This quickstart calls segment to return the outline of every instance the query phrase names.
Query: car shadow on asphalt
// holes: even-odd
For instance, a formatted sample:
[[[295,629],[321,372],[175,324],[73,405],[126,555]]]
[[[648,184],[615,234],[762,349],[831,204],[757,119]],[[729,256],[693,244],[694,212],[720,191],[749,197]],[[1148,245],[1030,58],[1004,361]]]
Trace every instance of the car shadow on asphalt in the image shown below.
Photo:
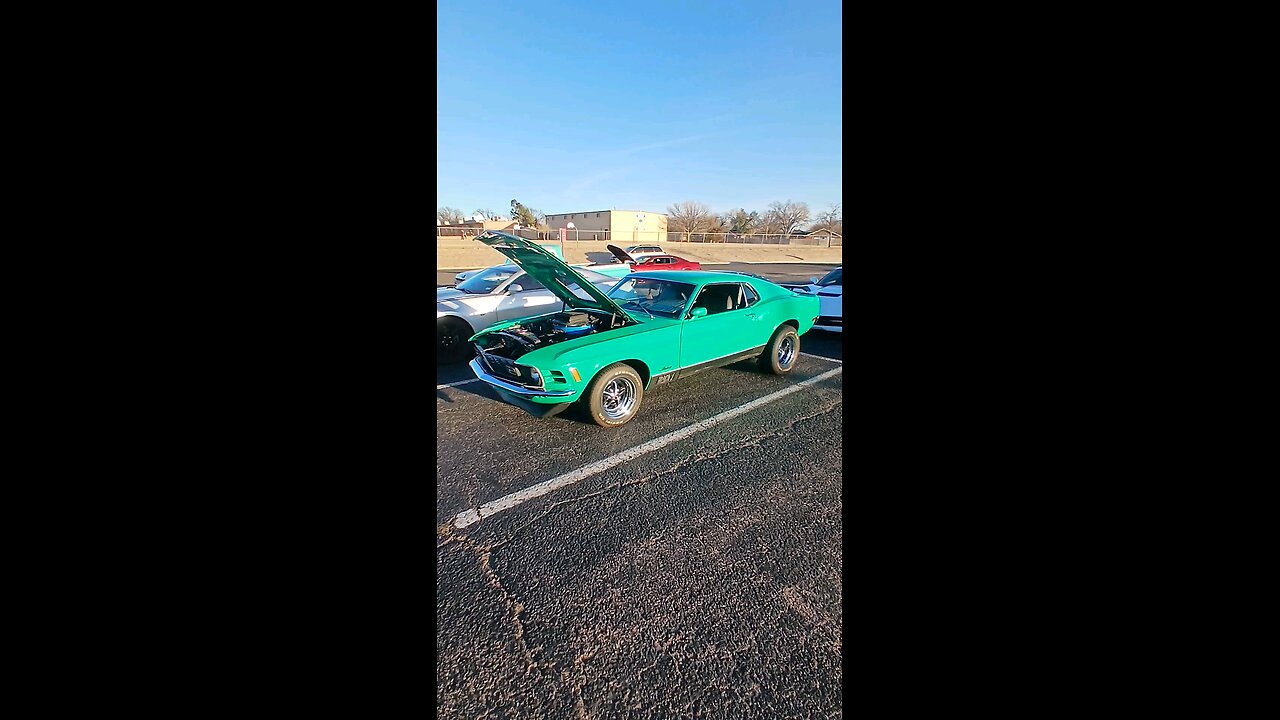
[[[471,395],[502,404],[505,406],[510,407],[499,398],[496,392],[482,382],[476,382],[437,390],[437,398],[450,403],[456,403],[455,399],[450,398],[447,393],[452,392]],[[576,404],[549,418],[540,418],[546,422],[555,422],[563,419],[574,423],[594,426],[596,424],[583,412],[581,402]]]
[[[482,382],[472,382],[437,390],[437,398],[451,404],[458,401],[450,393],[467,394],[506,405],[492,388]],[[584,403],[578,402],[554,416],[540,419],[544,422],[553,423],[561,421],[577,425],[596,427],[596,423],[592,420]],[[691,377],[703,377],[707,374],[726,371],[757,376],[763,374],[755,359],[749,359],[718,367],[697,373]]]

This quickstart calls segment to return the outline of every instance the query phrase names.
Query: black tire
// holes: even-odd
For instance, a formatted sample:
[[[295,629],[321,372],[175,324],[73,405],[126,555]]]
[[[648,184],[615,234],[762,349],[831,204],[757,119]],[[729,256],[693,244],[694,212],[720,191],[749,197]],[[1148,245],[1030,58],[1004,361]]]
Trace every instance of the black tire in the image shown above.
[[[637,414],[643,400],[644,388],[640,375],[630,366],[624,363],[616,363],[601,370],[593,380],[588,388],[586,396],[588,413],[593,422],[603,427],[618,427],[627,423]],[[606,391],[610,392],[610,397],[606,397]]]
[[[781,325],[774,333],[764,352],[758,359],[758,363],[761,369],[776,375],[787,375],[793,370],[797,363],[800,352],[800,339],[794,328],[789,325]]]
[[[447,317],[438,319],[437,328],[437,347],[440,364],[453,364],[467,361],[474,353],[473,347],[467,340],[474,334],[469,325],[463,320],[452,317]]]

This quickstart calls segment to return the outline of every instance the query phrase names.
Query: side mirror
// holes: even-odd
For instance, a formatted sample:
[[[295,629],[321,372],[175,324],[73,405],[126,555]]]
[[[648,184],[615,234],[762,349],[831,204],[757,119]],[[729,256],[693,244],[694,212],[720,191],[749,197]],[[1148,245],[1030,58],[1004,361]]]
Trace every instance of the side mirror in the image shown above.
[[[510,294],[518,293],[523,291],[523,287],[519,284],[515,284],[508,287],[507,293]]]
[[[693,319],[706,316],[708,312],[706,307],[696,307],[691,310],[690,314],[690,318]]]
[[[811,277],[810,279],[810,283],[812,284],[816,284],[818,282],[818,278],[816,277]]]

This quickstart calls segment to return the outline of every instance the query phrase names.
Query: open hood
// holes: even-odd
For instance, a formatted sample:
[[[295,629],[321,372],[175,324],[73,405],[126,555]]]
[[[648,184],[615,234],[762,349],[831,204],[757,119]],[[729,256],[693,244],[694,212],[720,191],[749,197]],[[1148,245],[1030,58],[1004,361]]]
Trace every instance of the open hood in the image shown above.
[[[636,259],[624,250],[614,245],[610,244],[605,247],[620,261],[624,263],[634,263]]]
[[[535,243],[519,237],[498,231],[487,231],[474,238],[504,255],[521,267],[565,303],[566,307],[578,309],[594,309],[618,314],[625,318],[629,315],[612,300],[597,286],[590,282],[574,269]],[[575,284],[588,298],[582,297],[566,286]]]

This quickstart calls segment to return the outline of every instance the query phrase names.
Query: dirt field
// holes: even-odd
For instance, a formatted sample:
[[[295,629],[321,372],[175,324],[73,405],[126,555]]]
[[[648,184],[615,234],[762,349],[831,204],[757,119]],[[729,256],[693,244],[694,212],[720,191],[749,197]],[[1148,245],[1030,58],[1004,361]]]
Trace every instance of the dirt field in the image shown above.
[[[789,262],[842,263],[842,247],[831,248],[808,246],[688,243],[667,242],[660,246],[669,253],[694,261],[707,263],[724,262]],[[450,238],[437,238],[436,268],[443,270],[460,270],[486,267],[504,262],[505,258],[498,252],[472,239]],[[564,256],[568,263],[607,262],[612,256],[606,248],[607,242],[564,242]]]

